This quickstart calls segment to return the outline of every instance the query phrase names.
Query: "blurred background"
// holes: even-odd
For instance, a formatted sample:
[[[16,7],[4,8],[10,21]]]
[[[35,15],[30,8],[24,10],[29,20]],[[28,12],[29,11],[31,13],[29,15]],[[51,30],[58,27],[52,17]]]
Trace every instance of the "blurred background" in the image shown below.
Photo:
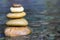
[[[10,11],[10,8],[14,2],[15,3],[22,4],[25,9],[25,11],[27,14],[25,18],[29,21],[29,27],[31,28],[32,32],[32,34],[30,35],[28,35],[24,37],[24,36],[21,38],[19,37],[16,37],[17,40],[19,40],[19,38],[22,40],[25,40],[25,39],[28,40],[60,40],[59,37],[60,39],[60,0],[0,0],[0,36],[3,37],[4,35],[4,30],[6,27],[5,22],[10,19],[6,18],[6,13],[7,15]],[[13,38],[8,38],[7,36],[6,40],[10,39],[11,40],[15,39]],[[26,39],[27,36],[28,39]],[[23,39],[23,38],[24,38],[24,39]]]

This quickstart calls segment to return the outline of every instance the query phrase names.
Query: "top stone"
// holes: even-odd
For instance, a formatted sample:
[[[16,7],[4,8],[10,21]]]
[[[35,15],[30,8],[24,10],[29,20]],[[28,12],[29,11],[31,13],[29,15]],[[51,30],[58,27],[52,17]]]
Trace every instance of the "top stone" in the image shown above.
[[[22,5],[20,4],[13,4],[13,7],[22,7]]]
[[[10,9],[11,12],[23,12],[24,10],[23,6],[20,4],[13,4],[13,5]]]

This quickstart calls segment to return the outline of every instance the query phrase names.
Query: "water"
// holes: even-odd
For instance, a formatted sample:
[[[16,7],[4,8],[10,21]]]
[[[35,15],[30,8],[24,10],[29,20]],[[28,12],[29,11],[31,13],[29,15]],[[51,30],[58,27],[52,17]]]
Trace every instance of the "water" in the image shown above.
[[[59,15],[60,12],[59,12],[59,7],[57,8],[55,6],[52,6],[59,3],[58,1],[55,0],[55,3],[54,0],[53,1],[49,0],[53,5],[50,5],[48,6],[46,2],[46,0],[0,0],[0,4],[1,6],[0,6],[0,31],[4,31],[5,28],[6,28],[5,22],[8,20],[8,18],[6,18],[6,14],[10,12],[10,8],[12,6],[13,3],[19,3],[22,4],[25,9],[25,12],[27,13],[27,16],[25,17],[29,21],[29,26],[32,29],[32,34],[30,36],[26,36],[29,37],[28,40],[44,40],[44,37],[48,38],[47,40],[51,39],[50,40],[53,40],[55,35],[51,34],[50,37],[46,37],[49,32],[54,32],[55,34],[56,30],[58,30],[59,31],[59,29],[57,27],[55,31],[55,26],[58,26],[52,23],[53,21],[59,21],[60,15]],[[21,38],[21,40],[27,39],[24,36]],[[43,30],[44,34],[40,34]],[[11,40],[13,40],[14,38],[11,38]],[[18,39],[19,37],[17,37],[18,40],[20,39]],[[56,5],[56,6],[59,6],[59,5]],[[10,38],[7,38],[7,39],[10,39]],[[58,20],[55,19],[58,19]],[[49,7],[49,6],[51,6]],[[44,34],[46,34],[44,35]],[[52,24],[51,23],[52,23]],[[53,36],[52,36],[53,35]],[[23,39],[24,38],[24,39]],[[16,40],[16,39],[15,40]]]

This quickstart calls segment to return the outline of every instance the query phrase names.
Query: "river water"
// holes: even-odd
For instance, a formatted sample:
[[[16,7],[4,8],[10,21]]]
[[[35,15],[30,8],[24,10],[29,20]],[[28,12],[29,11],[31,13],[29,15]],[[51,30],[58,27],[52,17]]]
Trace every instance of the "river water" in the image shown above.
[[[5,22],[6,24],[6,21],[10,20],[5,16],[10,12],[10,8],[14,2],[15,3],[22,4],[25,9],[25,11],[27,15],[24,17],[28,20],[29,24],[28,26],[31,27],[33,33],[37,33],[40,34],[38,33],[44,30],[46,31],[48,27],[51,28],[51,27],[49,27],[48,25],[44,25],[50,23],[48,22],[44,22],[46,21],[50,21],[55,18],[52,16],[41,15],[41,13],[45,13],[46,11],[47,5],[46,4],[46,0],[0,0],[0,31],[4,30],[6,27]],[[54,27],[52,27],[52,29],[54,29]],[[36,37],[35,40],[37,40]],[[43,25],[40,24],[45,24]],[[38,38],[37,34],[36,35]],[[53,3],[53,2],[52,1],[52,3]],[[52,31],[52,30],[51,29],[51,31]],[[32,40],[33,40],[33,39],[32,38]],[[43,40],[43,39],[42,38],[42,40]]]

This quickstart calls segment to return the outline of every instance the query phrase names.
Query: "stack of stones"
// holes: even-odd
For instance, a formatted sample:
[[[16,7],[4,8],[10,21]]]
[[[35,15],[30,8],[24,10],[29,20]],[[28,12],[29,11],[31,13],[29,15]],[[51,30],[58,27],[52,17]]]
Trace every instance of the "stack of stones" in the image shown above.
[[[31,31],[29,27],[27,26],[28,24],[27,20],[23,18],[26,14],[24,11],[24,9],[22,5],[20,4],[13,4],[13,7],[10,8],[11,13],[9,13],[8,12],[7,17],[11,19],[12,20],[7,21],[6,24],[8,26],[5,30],[5,35],[8,36],[12,37],[21,36],[27,35],[31,33]]]

